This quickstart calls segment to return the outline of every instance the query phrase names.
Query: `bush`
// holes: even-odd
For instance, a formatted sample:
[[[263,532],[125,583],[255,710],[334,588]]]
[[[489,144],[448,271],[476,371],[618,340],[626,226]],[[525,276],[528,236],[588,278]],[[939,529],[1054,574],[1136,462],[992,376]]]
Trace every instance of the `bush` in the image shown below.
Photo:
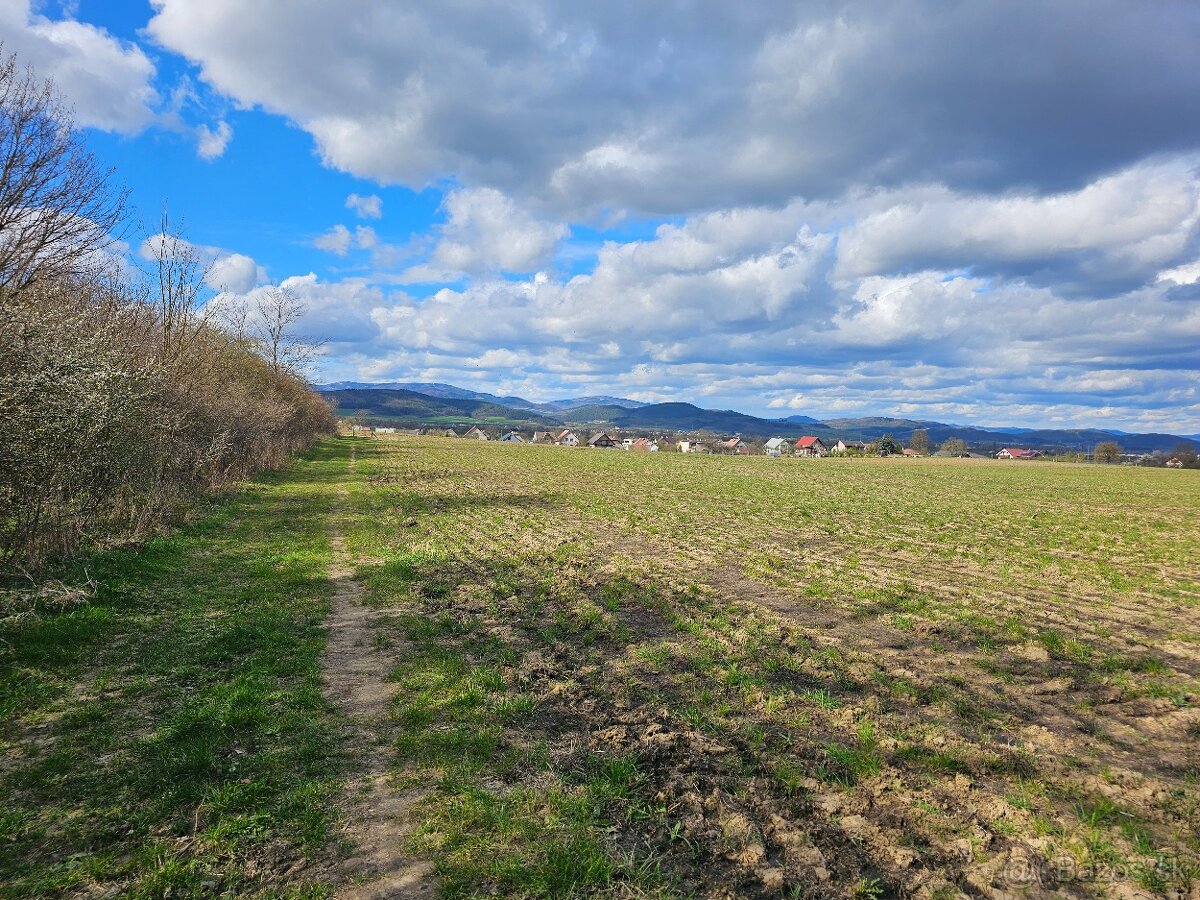
[[[64,556],[84,545],[143,538],[173,521],[199,497],[259,471],[278,466],[335,427],[331,409],[298,378],[273,368],[255,352],[254,345],[201,320],[188,325],[185,337],[165,353],[157,310],[118,288],[68,279],[30,285],[0,305],[0,562],[8,569],[36,566],[50,556]]]

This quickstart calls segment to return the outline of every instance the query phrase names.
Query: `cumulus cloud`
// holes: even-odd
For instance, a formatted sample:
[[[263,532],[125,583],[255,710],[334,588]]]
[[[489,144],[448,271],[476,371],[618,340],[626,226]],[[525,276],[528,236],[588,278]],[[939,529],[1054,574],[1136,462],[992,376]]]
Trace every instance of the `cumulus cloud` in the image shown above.
[[[382,218],[382,199],[376,195],[361,196],[356,193],[352,193],[346,198],[345,207],[354,211],[359,218],[378,219]]]
[[[228,253],[216,256],[210,264],[205,280],[207,285],[219,291],[235,293],[246,293],[267,279],[265,270],[250,257],[239,253]]]
[[[210,161],[218,158],[223,155],[233,135],[232,127],[224,120],[218,122],[215,129],[210,129],[207,125],[201,124],[195,130],[198,144],[197,151],[202,158]]]
[[[332,227],[326,232],[318,236],[312,240],[312,246],[332,253],[339,256],[345,256],[350,249],[353,239],[351,232],[345,225],[337,224]]]
[[[155,74],[155,65],[138,46],[119,40],[101,28],[69,18],[54,20],[33,11],[30,0],[0,0],[0,28],[6,52],[17,53],[20,64],[32,66],[40,77],[52,77],[55,85],[74,109],[76,122],[81,125],[127,134],[137,133],[151,123],[158,96],[152,84]]]
[[[478,274],[501,270],[516,273],[531,271],[547,262],[559,242],[570,233],[565,224],[539,220],[501,192],[490,188],[453,190],[446,195],[442,205],[448,220],[437,229],[437,241],[428,262],[410,270],[407,275],[409,281],[454,280],[464,274]]]
[[[992,267],[1066,257],[1105,262],[1127,274],[1147,274],[1180,254],[1186,247],[1200,217],[1200,186],[1193,173],[1194,161],[1184,160],[1138,166],[1101,178],[1077,191],[1049,196],[960,194],[939,186],[875,198],[874,208],[840,232],[838,275],[850,278],[934,265]]]
[[[844,3],[798,5],[782,0],[709,9],[619,2],[598,5],[536,0],[502,8],[480,3],[404,9],[361,4],[350,9],[262,0],[250,16],[238,0],[157,0],[149,31],[158,42],[196,62],[206,82],[246,106],[257,105],[291,119],[312,134],[327,164],[363,177],[420,187],[446,177],[536,198],[567,215],[604,207],[663,214],[776,201],[778,197],[836,195],[854,184],[899,185],[922,180],[964,190],[1028,188],[1058,193],[1157,152],[1191,148],[1200,138],[1200,70],[1192,63],[1195,16],[1175,5],[982,3],[948,9],[933,0],[908,0],[882,8]],[[308,59],[353,58],[354,66],[312,67]],[[1071,35],[1071,55],[1065,59],[1061,36]]]

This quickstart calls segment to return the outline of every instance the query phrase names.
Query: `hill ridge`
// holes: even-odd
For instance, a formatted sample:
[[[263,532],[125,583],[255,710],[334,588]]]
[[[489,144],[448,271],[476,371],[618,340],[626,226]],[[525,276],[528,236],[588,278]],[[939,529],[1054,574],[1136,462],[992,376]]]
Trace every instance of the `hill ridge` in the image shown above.
[[[1099,428],[1054,429],[982,427],[886,416],[848,417],[820,421],[800,414],[772,420],[732,410],[710,410],[682,400],[626,406],[614,401],[623,399],[600,395],[542,404],[439,384],[432,385],[445,396],[437,396],[410,389],[382,386],[339,388],[341,382],[317,387],[335,399],[341,415],[417,425],[463,425],[476,424],[530,428],[562,425],[588,429],[651,430],[739,435],[753,437],[814,435],[830,443],[838,439],[872,441],[891,433],[898,441],[907,442],[915,429],[925,429],[934,448],[949,438],[962,438],[972,447],[991,450],[1014,446],[1061,450],[1090,450],[1100,441],[1117,440],[1127,452],[1168,451],[1183,443],[1196,443],[1194,436],[1158,433],[1122,433]],[[554,404],[577,403],[583,404],[565,407]],[[611,401],[604,403],[586,403],[590,400]]]

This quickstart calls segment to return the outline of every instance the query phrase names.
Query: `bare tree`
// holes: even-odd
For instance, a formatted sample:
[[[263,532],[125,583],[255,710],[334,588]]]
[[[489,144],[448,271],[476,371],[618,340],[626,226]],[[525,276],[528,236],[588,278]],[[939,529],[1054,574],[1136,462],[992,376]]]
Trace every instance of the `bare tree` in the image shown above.
[[[261,293],[256,303],[258,336],[262,354],[274,372],[300,377],[309,363],[320,353],[322,343],[303,340],[296,335],[294,327],[307,312],[307,307],[295,294],[286,288],[270,286]]]
[[[1120,463],[1122,458],[1122,449],[1119,444],[1113,441],[1105,441],[1096,445],[1094,458],[1096,462],[1110,464]]]
[[[910,448],[922,456],[928,455],[929,449],[929,432],[922,428],[914,430],[910,439]]]
[[[966,456],[968,451],[966,442],[960,438],[950,438],[941,445],[941,451],[951,456],[958,457]]]
[[[198,311],[197,302],[208,270],[203,264],[196,249],[183,235],[182,229],[173,227],[165,207],[161,217],[159,232],[149,239],[155,265],[156,286],[154,302],[157,321],[161,328],[162,348],[168,357],[178,356],[187,341],[189,333],[204,324],[205,315]]]
[[[73,117],[49,81],[38,78],[32,70],[19,68],[15,54],[6,54],[0,44],[0,303],[38,278],[69,276],[79,278],[112,243],[114,230],[123,222],[127,192],[114,190],[110,182],[112,171],[100,167],[74,128]]]

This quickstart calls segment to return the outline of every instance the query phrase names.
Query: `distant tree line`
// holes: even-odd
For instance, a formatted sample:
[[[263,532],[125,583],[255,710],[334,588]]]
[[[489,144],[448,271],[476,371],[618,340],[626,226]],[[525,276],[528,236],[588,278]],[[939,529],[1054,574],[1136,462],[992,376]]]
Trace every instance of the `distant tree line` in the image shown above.
[[[1196,446],[1190,443],[1181,443],[1169,452],[1156,451],[1142,457],[1138,464],[1153,467],[1163,467],[1173,460],[1178,460],[1180,468],[1195,469],[1200,469],[1200,456],[1197,452]]]
[[[284,292],[265,292],[264,308],[234,312],[198,303],[205,270],[189,244],[166,226],[155,240],[151,273],[133,272],[111,249],[127,217],[126,197],[88,151],[53,88],[0,49],[0,570],[15,572],[88,546],[145,537],[177,519],[195,499],[264,469],[278,466],[334,427],[333,411],[304,382],[300,369],[307,350],[285,334],[301,307]]]

